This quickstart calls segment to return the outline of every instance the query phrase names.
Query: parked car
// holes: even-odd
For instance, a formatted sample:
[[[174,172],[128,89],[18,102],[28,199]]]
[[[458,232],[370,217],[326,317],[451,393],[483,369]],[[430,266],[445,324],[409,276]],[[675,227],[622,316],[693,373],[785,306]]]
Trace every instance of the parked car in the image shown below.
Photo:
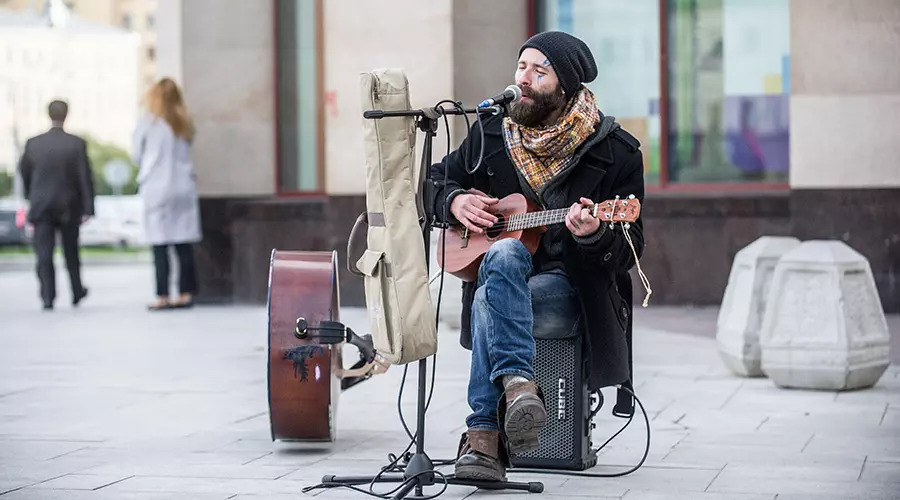
[[[33,228],[26,221],[28,206],[27,201],[16,199],[0,199],[0,245],[26,245],[30,244],[33,232]]]
[[[80,243],[84,246],[114,246],[119,248],[145,246],[141,198],[131,195],[100,195],[95,198],[95,216],[81,226],[80,235]]]

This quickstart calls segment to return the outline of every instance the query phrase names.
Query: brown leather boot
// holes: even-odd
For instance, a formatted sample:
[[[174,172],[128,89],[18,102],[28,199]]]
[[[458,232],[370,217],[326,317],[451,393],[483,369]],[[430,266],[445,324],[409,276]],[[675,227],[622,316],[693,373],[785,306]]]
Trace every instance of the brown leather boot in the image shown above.
[[[543,394],[539,386],[532,381],[528,381],[511,385],[504,393],[498,404],[498,411],[508,443],[510,454],[521,454],[536,450],[539,446],[539,433],[548,420],[544,402]]]
[[[479,430],[469,430],[461,436],[455,467],[455,476],[459,478],[495,481],[502,481],[506,479],[506,465],[508,461],[499,431]]]

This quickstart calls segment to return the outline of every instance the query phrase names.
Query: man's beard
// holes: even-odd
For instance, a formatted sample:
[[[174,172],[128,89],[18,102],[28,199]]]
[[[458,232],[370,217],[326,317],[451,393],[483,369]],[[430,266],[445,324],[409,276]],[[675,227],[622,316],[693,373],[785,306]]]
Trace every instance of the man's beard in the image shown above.
[[[538,128],[544,123],[553,112],[564,107],[566,103],[566,100],[559,85],[554,91],[544,93],[531,90],[527,87],[523,88],[523,97],[527,96],[532,99],[532,102],[524,102],[520,100],[510,106],[509,115],[514,122],[522,126],[532,128]]]

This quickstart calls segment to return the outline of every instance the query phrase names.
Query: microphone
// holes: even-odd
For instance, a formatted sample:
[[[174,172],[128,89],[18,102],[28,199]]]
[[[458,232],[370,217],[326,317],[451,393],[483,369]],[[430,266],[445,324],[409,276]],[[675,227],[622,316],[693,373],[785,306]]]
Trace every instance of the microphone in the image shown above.
[[[509,85],[503,92],[489,99],[482,101],[478,106],[478,108],[483,108],[498,105],[503,105],[519,101],[522,96],[522,90],[516,85]]]

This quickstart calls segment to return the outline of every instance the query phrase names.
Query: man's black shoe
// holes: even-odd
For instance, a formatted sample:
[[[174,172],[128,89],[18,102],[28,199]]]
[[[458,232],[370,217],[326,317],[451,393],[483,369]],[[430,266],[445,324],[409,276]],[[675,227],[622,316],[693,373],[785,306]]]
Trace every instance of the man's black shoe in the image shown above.
[[[81,300],[85,298],[88,294],[88,290],[86,287],[82,287],[82,289],[80,293],[76,294],[73,298],[72,304],[73,306],[77,306]]]

